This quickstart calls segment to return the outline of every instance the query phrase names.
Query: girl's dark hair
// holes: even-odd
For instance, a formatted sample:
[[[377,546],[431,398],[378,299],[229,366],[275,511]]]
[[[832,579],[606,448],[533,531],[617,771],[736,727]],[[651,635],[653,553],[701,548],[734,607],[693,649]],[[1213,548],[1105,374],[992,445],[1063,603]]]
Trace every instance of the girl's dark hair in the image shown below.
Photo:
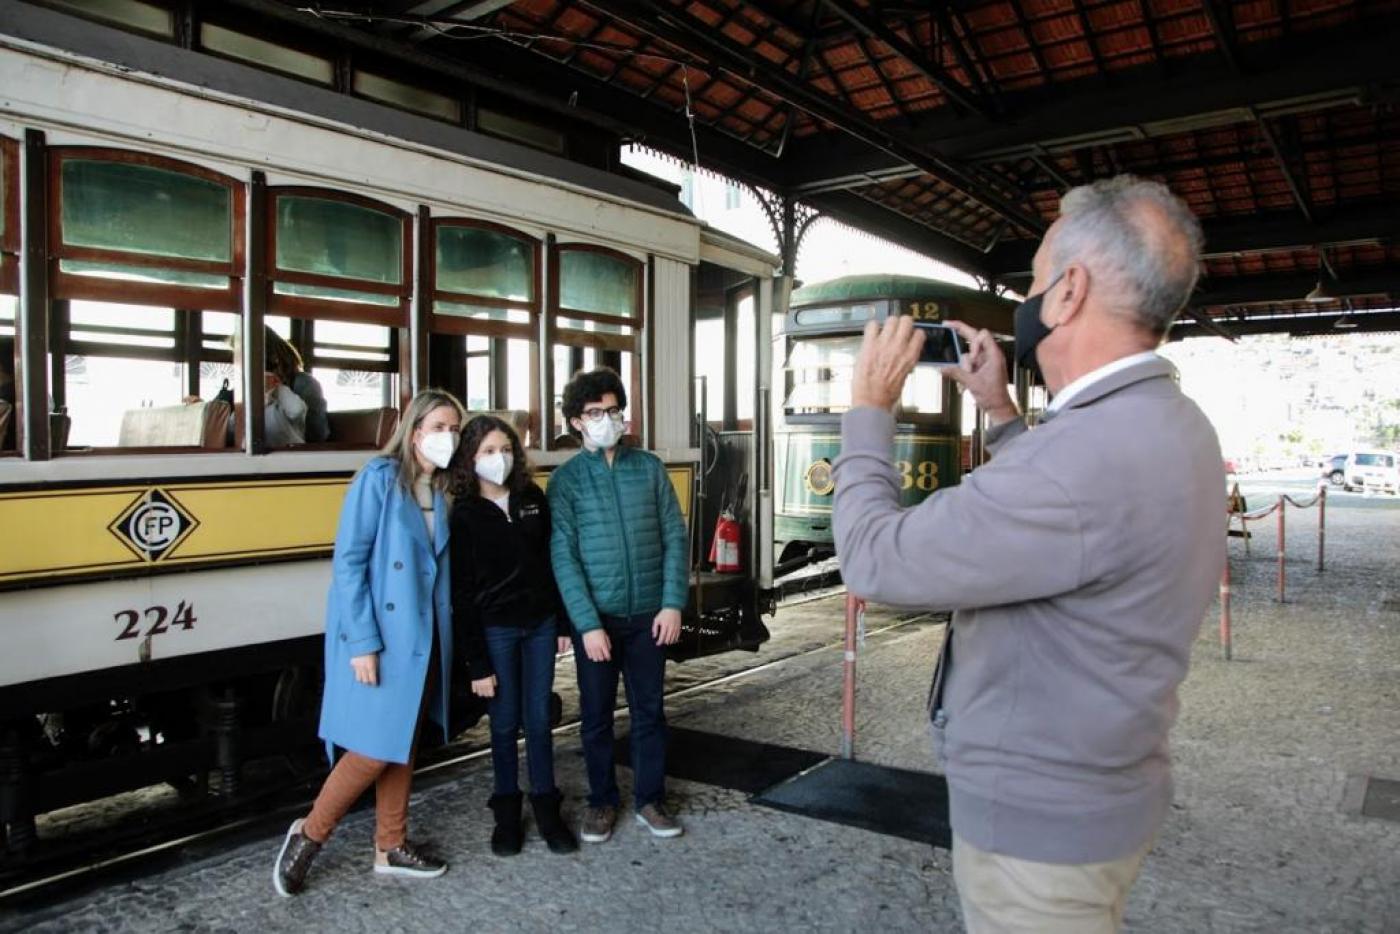
[[[580,433],[572,427],[572,419],[581,418],[588,403],[601,400],[604,395],[611,393],[615,395],[619,408],[627,408],[627,393],[623,382],[615,370],[607,367],[599,367],[589,371],[580,371],[573,376],[564,388],[561,407],[566,426],[573,435]]]
[[[500,431],[506,435],[512,447],[512,466],[503,485],[513,494],[521,493],[533,482],[531,478],[532,468],[516,431],[509,423],[493,415],[480,414],[471,418],[462,429],[460,442],[449,468],[451,475],[451,485],[454,496],[480,495],[480,487],[474,466],[476,454],[485,438],[493,431]]]

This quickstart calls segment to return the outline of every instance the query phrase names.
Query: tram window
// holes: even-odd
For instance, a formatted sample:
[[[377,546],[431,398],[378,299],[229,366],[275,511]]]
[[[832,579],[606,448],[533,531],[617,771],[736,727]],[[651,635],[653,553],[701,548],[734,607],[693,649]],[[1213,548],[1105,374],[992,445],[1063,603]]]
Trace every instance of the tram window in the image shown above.
[[[18,388],[14,378],[17,371],[16,362],[15,320],[17,300],[14,296],[0,294],[0,454],[15,454],[17,450],[16,405]]]
[[[453,98],[371,73],[357,70],[353,77],[353,89],[355,94],[400,108],[454,123],[461,123],[461,104]]]
[[[436,218],[432,223],[433,332],[461,336],[458,347],[465,347],[465,386],[461,386],[469,411],[510,412],[526,446],[539,446],[536,427],[541,424],[535,387],[538,372],[536,334],[540,303],[539,269],[540,241],[505,226],[463,218]]]
[[[934,415],[943,413],[944,375],[940,370],[927,366],[916,366],[906,381],[900,400],[900,411],[902,415]]]
[[[269,189],[274,283],[269,309],[273,313],[318,318],[371,321],[388,326],[402,325],[406,320],[411,274],[411,231],[408,214],[388,205],[338,191],[310,188],[288,187]]]
[[[724,318],[698,318],[694,325],[694,372],[697,377],[705,376],[705,411],[707,420],[718,424],[724,417],[725,335]]]
[[[846,335],[834,337],[795,339],[785,367],[792,377],[793,388],[785,403],[787,414],[829,414],[844,411],[850,407],[852,373],[861,342],[861,335]]]
[[[251,64],[257,67],[277,71],[325,85],[334,84],[334,65],[329,59],[275,43],[212,23],[200,23],[200,45],[206,51]]]
[[[48,0],[49,5],[89,18],[95,19],[138,30],[167,37],[174,37],[173,17],[170,10],[138,0]]]
[[[736,401],[736,417],[742,424],[753,420],[754,397],[753,388],[756,384],[756,372],[755,303],[752,295],[746,295],[738,301],[736,321],[737,328],[736,351]]]
[[[617,370],[629,392],[626,432],[635,437],[642,436],[642,394],[636,357],[639,334],[643,322],[642,307],[643,265],[634,258],[606,248],[577,244],[556,246],[554,269],[555,276],[551,325],[553,364],[552,408],[556,437],[568,432],[560,409],[563,387],[575,371],[605,365]]]
[[[18,294],[18,255],[20,247],[18,183],[19,174],[17,141],[0,137],[0,293]]]
[[[243,259],[243,187],[234,179],[195,165],[137,151],[58,146],[49,152],[56,187],[50,208],[58,267],[52,283],[53,297],[228,310],[238,309]]]

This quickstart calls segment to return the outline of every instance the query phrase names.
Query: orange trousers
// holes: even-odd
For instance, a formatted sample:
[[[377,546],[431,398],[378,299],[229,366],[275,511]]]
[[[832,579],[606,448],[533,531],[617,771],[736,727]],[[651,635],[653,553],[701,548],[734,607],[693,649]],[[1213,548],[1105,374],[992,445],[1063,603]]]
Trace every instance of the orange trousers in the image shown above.
[[[392,850],[404,844],[406,837],[408,807],[418,733],[422,727],[429,699],[438,681],[438,647],[435,628],[432,654],[415,731],[413,748],[406,764],[392,763],[368,757],[352,751],[345,751],[327,778],[302,827],[302,832],[316,843],[324,843],[344,816],[366,790],[373,784],[376,797],[376,822],[375,845],[381,851]]]
[[[359,798],[372,784],[375,788],[376,802],[376,822],[375,845],[381,851],[391,850],[402,845],[406,837],[407,817],[413,767],[412,756],[408,764],[390,763],[347,750],[342,756],[328,777],[303,825],[302,832],[318,843],[324,843],[344,816]]]

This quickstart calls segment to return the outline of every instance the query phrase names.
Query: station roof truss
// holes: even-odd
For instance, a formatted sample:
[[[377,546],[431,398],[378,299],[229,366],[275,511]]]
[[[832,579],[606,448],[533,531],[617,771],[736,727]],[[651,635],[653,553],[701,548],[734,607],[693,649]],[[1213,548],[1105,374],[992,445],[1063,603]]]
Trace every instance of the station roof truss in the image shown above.
[[[602,0],[392,0],[336,6],[299,0],[230,0],[248,13],[299,15],[307,24],[426,68],[441,62],[457,79],[475,73],[529,93],[530,104],[596,122],[631,140],[781,195],[966,270],[988,283],[1025,290],[1035,244],[1055,216],[1060,195],[1071,186],[1125,172],[1164,180],[1191,205],[1207,232],[1205,271],[1183,328],[1218,333],[1217,323],[1250,324],[1239,332],[1306,330],[1350,315],[1370,329],[1400,329],[1400,109],[1400,0]]]

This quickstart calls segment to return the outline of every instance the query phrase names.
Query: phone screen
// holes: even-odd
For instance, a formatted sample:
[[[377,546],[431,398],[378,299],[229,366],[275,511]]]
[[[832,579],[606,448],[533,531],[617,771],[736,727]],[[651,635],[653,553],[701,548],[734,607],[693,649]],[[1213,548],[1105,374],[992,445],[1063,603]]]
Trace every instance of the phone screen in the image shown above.
[[[925,338],[918,364],[945,367],[959,365],[966,350],[965,344],[961,336],[951,328],[943,324],[919,322],[914,325],[924,332]]]

